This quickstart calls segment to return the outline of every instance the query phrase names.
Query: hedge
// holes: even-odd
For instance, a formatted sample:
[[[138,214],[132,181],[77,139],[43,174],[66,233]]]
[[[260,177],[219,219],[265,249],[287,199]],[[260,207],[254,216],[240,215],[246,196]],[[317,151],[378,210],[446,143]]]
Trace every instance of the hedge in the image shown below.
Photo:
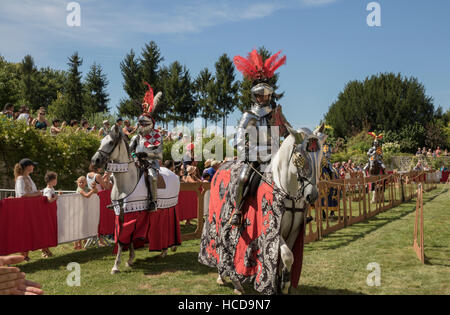
[[[63,128],[63,132],[55,136],[51,135],[48,127],[47,131],[38,130],[30,126],[23,122],[13,121],[5,119],[3,115],[0,119],[0,158],[4,164],[4,168],[0,169],[0,174],[2,177],[6,176],[10,179],[9,183],[14,183],[14,166],[22,159],[26,157],[31,159],[39,164],[31,176],[36,185],[40,189],[45,187],[44,176],[47,171],[54,171],[58,173],[58,184],[56,188],[62,190],[75,190],[76,186],[75,181],[78,177],[87,174],[91,158],[98,148],[100,144],[100,139],[97,135],[88,133],[81,131],[76,132],[73,128],[67,127]]]

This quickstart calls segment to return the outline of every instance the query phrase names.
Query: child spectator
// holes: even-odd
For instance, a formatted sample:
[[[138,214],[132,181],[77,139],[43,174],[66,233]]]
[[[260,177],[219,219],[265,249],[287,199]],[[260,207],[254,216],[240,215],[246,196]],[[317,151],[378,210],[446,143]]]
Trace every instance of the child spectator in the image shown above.
[[[59,196],[55,193],[55,189],[54,188],[57,184],[57,173],[53,172],[47,172],[45,176],[45,181],[47,185],[46,187],[43,191],[43,196],[47,197],[49,202],[53,202],[57,200]]]
[[[80,176],[77,180],[76,182],[78,187],[77,188],[76,193],[78,193],[82,195],[83,197],[88,198],[94,194],[98,192],[98,191],[95,185],[92,186],[90,191],[88,192],[86,191],[87,181],[85,176]]]
[[[57,184],[57,174],[54,172],[47,172],[44,179],[47,185],[43,192],[43,196],[47,197],[48,202],[53,202],[57,200],[58,196],[55,192],[54,188]],[[54,256],[48,248],[44,248],[43,250],[42,248],[42,257],[46,258]]]

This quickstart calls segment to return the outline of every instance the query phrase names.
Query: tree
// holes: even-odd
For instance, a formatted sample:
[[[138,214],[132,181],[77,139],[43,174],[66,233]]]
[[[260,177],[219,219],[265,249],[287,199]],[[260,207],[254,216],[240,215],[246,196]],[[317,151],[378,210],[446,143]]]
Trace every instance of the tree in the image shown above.
[[[234,66],[232,60],[226,55],[228,54],[223,54],[215,64],[216,71],[215,76],[215,87],[213,96],[216,110],[220,112],[220,116],[222,117],[223,127],[223,133],[225,133],[226,125],[226,121],[229,114],[234,111],[238,103],[238,97],[239,83],[235,81],[235,77]]]
[[[133,49],[131,51],[125,56],[124,60],[120,63],[120,67],[122,75],[124,80],[123,87],[129,98],[127,99],[121,99],[118,108],[119,113],[124,116],[133,117],[139,116],[142,112],[141,106],[138,104],[144,95],[142,92],[142,87],[143,83],[142,76],[142,68],[139,59],[137,59]]]
[[[121,72],[124,80],[123,87],[125,91],[128,95],[130,99],[138,99],[143,97],[141,85],[142,83],[142,69],[139,60],[134,57],[136,57],[132,48],[129,54],[127,54],[124,59],[120,64]]]
[[[403,78],[400,74],[387,73],[374,76],[368,77],[362,82],[356,81],[352,81],[347,84],[343,92],[338,95],[338,100],[331,105],[328,112],[325,115],[325,121],[334,128],[337,137],[351,136],[364,129],[389,131],[394,130],[400,130],[405,126],[410,126],[417,122],[424,126],[430,121],[432,121],[434,116],[434,108],[433,101],[431,97],[426,96],[424,86],[418,82],[417,78]]]
[[[198,108],[195,104],[192,93],[192,86],[189,71],[177,61],[174,61],[169,67],[167,71],[167,75],[164,79],[163,86],[163,92],[165,104],[168,104],[165,109],[166,117],[167,121],[173,121],[175,125],[179,122],[191,122],[198,112]]]
[[[238,108],[243,112],[249,109],[253,103],[251,93],[251,89],[253,86],[253,81],[244,77],[243,81],[240,83],[239,94],[239,99]],[[274,94],[272,97],[276,102],[283,97],[285,93],[276,93],[278,88],[277,83],[279,76],[277,72],[273,77],[268,80],[268,84],[272,86],[274,90]],[[258,53],[262,56],[263,62],[273,54],[263,46],[258,49]]]
[[[448,145],[447,141],[447,137],[445,131],[445,127],[443,124],[436,122],[431,122],[426,126],[425,141],[425,145],[433,150],[434,150],[439,146],[440,148],[444,148]]]
[[[19,87],[21,82],[19,67],[17,64],[12,63],[8,62],[0,55],[0,102],[1,106],[2,106],[8,103],[15,104],[19,101],[21,94]],[[0,109],[3,110],[3,107]]]
[[[75,52],[69,59],[68,66],[69,64],[68,78],[66,88],[67,106],[70,110],[71,114],[67,117],[60,117],[65,120],[76,119],[80,119],[83,115],[83,86],[81,81],[82,75],[78,68],[83,64],[83,60],[78,56],[78,52]]]
[[[93,114],[99,112],[103,112],[108,111],[109,96],[106,90],[106,88],[109,83],[105,74],[104,74],[101,66],[94,63],[91,67],[86,79],[84,86],[85,90],[85,99],[84,110],[85,114]]]
[[[201,70],[199,74],[195,80],[193,84],[195,101],[200,112],[201,112],[200,116],[204,119],[204,128],[207,128],[207,124],[208,120],[217,121],[219,116],[219,112],[214,106],[214,85],[215,79],[212,74],[206,67],[205,69]]]
[[[161,55],[160,51],[157,45],[153,40],[148,44],[146,44],[142,51],[140,61],[141,68],[142,72],[142,76],[141,81],[145,81],[149,83],[152,87],[156,93],[161,90],[161,83],[159,79],[159,73],[160,63],[165,60]],[[141,85],[141,91],[142,97],[147,90],[147,85]]]
[[[36,103],[36,97],[37,93],[36,84],[36,76],[37,70],[35,65],[34,60],[31,55],[26,55],[22,60],[20,64],[21,75],[22,79],[22,98],[25,103],[31,108],[35,110],[40,107],[38,103]]]
[[[58,94],[64,93],[64,86],[67,80],[67,72],[59,70],[55,70],[49,67],[41,68],[36,74],[36,86],[37,92],[35,96],[36,102],[39,105],[47,108],[51,104],[58,98]]]
[[[125,99],[122,98],[119,103],[118,110],[120,116],[122,116],[134,118],[140,116],[142,113],[142,109],[139,103],[134,100],[129,99],[125,98]]]

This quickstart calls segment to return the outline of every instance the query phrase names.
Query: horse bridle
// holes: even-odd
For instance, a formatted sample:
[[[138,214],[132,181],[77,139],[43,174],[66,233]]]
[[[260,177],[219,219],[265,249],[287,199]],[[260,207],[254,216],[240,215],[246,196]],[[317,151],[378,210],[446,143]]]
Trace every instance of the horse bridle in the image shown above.
[[[106,160],[107,165],[111,164],[112,165],[123,165],[128,164],[126,165],[136,162],[133,160],[129,160],[128,162],[122,163],[108,163],[107,161],[112,153],[115,149],[124,136],[122,135],[116,138],[118,139],[114,139],[114,143],[112,144],[112,148],[109,152],[99,149],[96,151],[101,155],[104,160]],[[122,171],[116,171],[119,172],[124,172]],[[129,150],[127,147],[127,151]]]
[[[295,202],[298,202],[304,194],[305,189],[308,185],[312,185],[311,181],[302,175],[300,173],[297,166],[296,165],[297,171],[297,182],[301,185],[302,189],[299,191],[295,197],[291,197],[288,192],[287,192],[281,187],[277,187],[275,186],[266,179],[264,175],[259,172],[258,170],[253,167],[251,163],[247,164],[257,173],[261,176],[261,180],[262,180],[276,191],[278,190],[278,191],[286,196],[285,198],[291,201],[292,203],[292,208],[286,209],[292,211],[296,212],[295,211]],[[295,143],[289,159],[289,163],[290,162],[297,148],[297,146]],[[306,209],[302,209],[298,211],[301,212],[305,210]]]
[[[293,157],[294,157],[294,159],[293,163],[296,167],[297,171],[297,181],[302,188],[292,200],[293,201],[298,201],[302,198],[301,197],[299,197],[304,195],[305,189],[308,185],[312,185],[311,181],[300,173],[299,169],[303,169],[304,167],[304,161],[302,162],[297,160],[298,159],[299,159],[298,155],[293,156],[295,153],[300,154],[302,154],[301,153],[297,151],[297,144],[294,144],[290,155],[289,162],[290,163]],[[304,160],[304,157],[302,156],[300,157]]]

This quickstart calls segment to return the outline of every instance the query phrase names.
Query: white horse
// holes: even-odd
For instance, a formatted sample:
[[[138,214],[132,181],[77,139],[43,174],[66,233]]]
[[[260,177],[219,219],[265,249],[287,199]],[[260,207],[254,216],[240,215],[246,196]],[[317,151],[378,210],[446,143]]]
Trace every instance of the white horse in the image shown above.
[[[143,176],[136,166],[131,154],[126,137],[117,125],[111,128],[110,133],[102,139],[100,147],[91,159],[91,163],[96,167],[100,168],[104,168],[107,163],[113,162],[107,165],[109,169],[113,174],[113,187],[111,193],[111,202],[115,205],[116,214],[119,214],[123,223],[124,209],[128,203],[134,202],[144,210],[147,203],[147,188]],[[178,176],[167,169],[162,168],[158,180],[158,208],[160,208],[160,198],[166,197],[162,203],[167,205],[167,208],[172,207],[177,204],[180,185]],[[118,250],[114,266],[110,274],[118,273],[123,249],[123,245],[118,241]],[[129,247],[130,252],[126,267],[132,267],[135,255],[132,241]],[[164,258],[167,253],[165,249],[160,256]],[[176,247],[171,247],[174,252]],[[166,209],[166,206],[161,207]]]
[[[290,134],[283,142],[278,151],[274,156],[268,168],[272,173],[275,186],[289,196],[285,199],[286,211],[283,215],[281,223],[280,247],[281,263],[279,268],[280,286],[281,292],[288,295],[291,284],[290,279],[291,268],[294,261],[292,250],[300,231],[304,231],[305,218],[307,209],[309,204],[314,204],[319,195],[317,185],[320,176],[323,151],[323,145],[327,137],[323,132],[323,125],[312,132],[308,128],[303,128],[297,131],[287,126]],[[244,291],[241,284],[237,281],[232,281],[236,294],[243,294]],[[224,285],[224,278],[220,273],[216,283]]]

